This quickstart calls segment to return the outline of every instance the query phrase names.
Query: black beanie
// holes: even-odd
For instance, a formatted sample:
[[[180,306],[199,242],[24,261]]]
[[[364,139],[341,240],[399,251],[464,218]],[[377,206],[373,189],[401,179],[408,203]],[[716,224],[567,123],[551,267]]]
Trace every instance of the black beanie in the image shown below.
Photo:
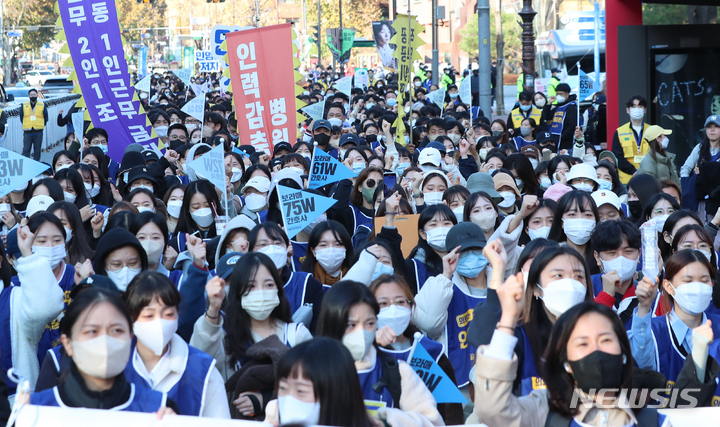
[[[113,228],[105,233],[98,242],[94,256],[93,261],[94,270],[96,274],[107,275],[105,264],[105,260],[110,253],[117,249],[128,246],[135,248],[139,253],[141,260],[142,270],[148,270],[148,261],[146,252],[136,237],[130,232],[123,228]]]

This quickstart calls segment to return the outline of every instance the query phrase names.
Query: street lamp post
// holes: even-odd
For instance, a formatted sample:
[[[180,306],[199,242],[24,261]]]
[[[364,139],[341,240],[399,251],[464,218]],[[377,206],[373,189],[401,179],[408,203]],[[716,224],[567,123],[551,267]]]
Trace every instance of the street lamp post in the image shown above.
[[[537,13],[533,10],[532,4],[532,0],[523,0],[523,9],[518,13],[522,19],[522,57],[523,61],[522,66],[524,91],[534,93],[535,59],[535,48],[534,44],[535,40],[533,28],[533,22],[534,18]]]

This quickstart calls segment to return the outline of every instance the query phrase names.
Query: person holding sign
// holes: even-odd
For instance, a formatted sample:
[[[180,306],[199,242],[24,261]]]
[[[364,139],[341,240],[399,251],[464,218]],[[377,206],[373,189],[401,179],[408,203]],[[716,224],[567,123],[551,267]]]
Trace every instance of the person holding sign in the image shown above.
[[[334,339],[319,337],[307,342],[300,344],[289,350],[281,360],[277,371],[278,383],[276,391],[278,398],[267,405],[265,422],[277,426],[284,424],[322,425],[344,427],[371,427],[375,425],[371,420],[363,401],[362,391],[351,355],[341,343]]]
[[[130,358],[132,342],[132,319],[127,307],[118,296],[95,287],[91,287],[78,295],[69,306],[61,325],[61,341],[66,354],[72,359],[72,364],[65,380],[55,387],[30,395],[31,405],[118,410],[151,413],[157,413],[159,419],[166,415],[171,415],[180,412],[175,404],[166,394],[128,382],[123,372]]]
[[[24,133],[23,140],[23,148],[22,155],[28,158],[33,150],[33,160],[40,161],[44,129],[48,119],[48,113],[43,102],[37,102],[38,96],[38,90],[32,87],[28,92],[29,100],[22,104],[22,124]]]

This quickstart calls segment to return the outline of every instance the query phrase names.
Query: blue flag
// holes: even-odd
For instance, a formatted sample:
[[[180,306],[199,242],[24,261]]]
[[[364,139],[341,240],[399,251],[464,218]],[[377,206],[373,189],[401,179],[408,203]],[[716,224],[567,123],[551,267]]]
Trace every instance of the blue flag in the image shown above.
[[[48,165],[39,162],[12,151],[0,147],[0,197],[4,196],[20,186],[48,169]]]
[[[433,395],[437,403],[468,403],[458,388],[441,368],[437,364],[420,343],[418,342],[409,364],[426,385]]]
[[[310,172],[309,181],[308,185],[310,189],[316,189],[325,185],[339,181],[343,179],[348,179],[358,176],[346,166],[321,149],[314,149]]]
[[[326,197],[280,185],[277,186],[279,199],[281,204],[281,210],[286,232],[289,238],[293,238],[309,224],[335,204],[338,200]]]
[[[579,90],[578,103],[584,100],[592,94],[599,90],[596,84],[585,72],[578,68],[579,75],[578,73]]]
[[[219,145],[192,162],[191,166],[197,176],[207,180],[224,192],[226,187],[225,180],[225,170],[223,144],[219,144]]]

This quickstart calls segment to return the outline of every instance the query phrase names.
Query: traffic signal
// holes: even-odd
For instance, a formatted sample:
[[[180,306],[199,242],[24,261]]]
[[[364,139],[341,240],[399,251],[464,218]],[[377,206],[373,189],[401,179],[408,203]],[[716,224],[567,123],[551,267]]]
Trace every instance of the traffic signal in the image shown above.
[[[212,3],[225,2],[225,0],[207,0],[207,3]]]
[[[312,26],[313,30],[311,35],[310,38],[310,43],[314,43],[315,41],[320,40],[320,25],[316,25]]]
[[[153,3],[156,1],[154,0],[137,0],[137,3]]]

